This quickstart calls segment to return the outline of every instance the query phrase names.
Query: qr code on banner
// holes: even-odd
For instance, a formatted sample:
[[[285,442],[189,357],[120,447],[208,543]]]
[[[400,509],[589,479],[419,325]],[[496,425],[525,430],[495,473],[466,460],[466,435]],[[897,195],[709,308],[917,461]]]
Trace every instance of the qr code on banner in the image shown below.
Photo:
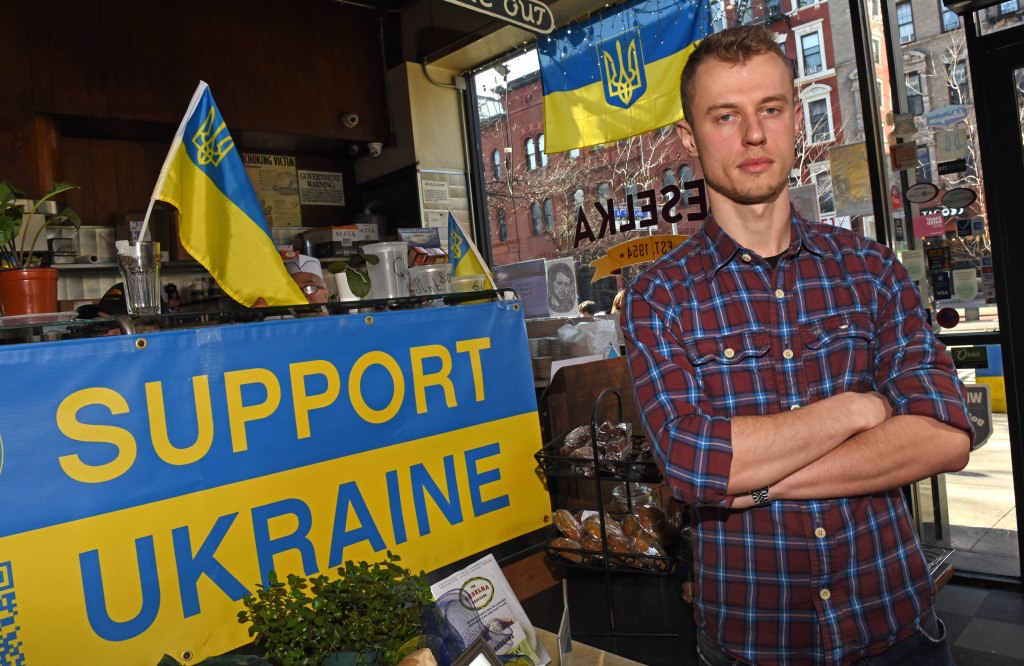
[[[19,627],[16,623],[18,612],[11,565],[9,561],[0,563],[0,666],[24,666],[25,660],[22,650],[22,643],[18,636]]]

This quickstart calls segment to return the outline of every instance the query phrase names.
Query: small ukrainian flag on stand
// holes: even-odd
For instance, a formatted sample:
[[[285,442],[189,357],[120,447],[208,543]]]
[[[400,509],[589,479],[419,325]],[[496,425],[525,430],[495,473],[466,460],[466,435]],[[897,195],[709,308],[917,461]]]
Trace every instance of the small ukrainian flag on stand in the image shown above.
[[[546,152],[553,153],[624,139],[677,121],[683,118],[679,88],[680,75],[687,59],[698,41],[712,32],[709,0],[634,0],[617,8],[538,39],[543,94]]]
[[[251,307],[260,296],[271,306],[306,304],[307,300],[287,271],[270,234],[268,226],[238,151],[206,83],[201,81],[175,136],[153,192],[142,230],[143,235],[155,200],[167,201],[180,212],[180,238],[184,248],[207,269],[226,294],[244,306]]]
[[[449,211],[448,222],[448,249],[449,261],[452,266],[452,277],[472,275],[484,275],[485,279],[484,290],[495,290],[495,283],[492,273],[483,260],[476,247],[464,231],[459,223]]]

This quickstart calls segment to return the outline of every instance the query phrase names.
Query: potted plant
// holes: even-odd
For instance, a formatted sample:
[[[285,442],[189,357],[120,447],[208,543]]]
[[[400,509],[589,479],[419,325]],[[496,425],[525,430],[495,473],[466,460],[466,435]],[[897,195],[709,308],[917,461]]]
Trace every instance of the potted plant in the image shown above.
[[[334,262],[327,266],[327,270],[337,276],[344,273],[345,279],[336,277],[339,291],[339,300],[356,300],[366,297],[370,290],[370,280],[368,270],[368,265],[375,265],[379,263],[379,257],[373,254],[365,254],[357,252],[345,258]],[[346,290],[352,294],[348,297]]]
[[[5,315],[15,315],[54,312],[57,307],[57,269],[39,267],[40,259],[34,254],[33,249],[41,234],[52,225],[70,222],[77,230],[81,224],[79,217],[72,209],[65,207],[59,211],[51,206],[53,197],[78,187],[70,183],[59,182],[34,203],[28,211],[18,200],[27,198],[24,192],[4,180],[0,185],[0,304]],[[38,220],[41,215],[41,222],[35,229],[30,241],[26,238],[31,233],[30,225],[23,224],[24,220]]]
[[[333,579],[323,575],[306,579],[296,575],[288,575],[287,582],[280,582],[274,572],[269,573],[269,586],[258,585],[256,593],[243,598],[246,609],[238,614],[239,623],[252,623],[248,630],[257,645],[263,646],[267,661],[285,666],[304,664],[331,666],[395,664],[404,656],[406,644],[420,635],[422,607],[433,600],[423,573],[415,574],[397,564],[401,559],[389,551],[385,561],[373,563],[349,561],[337,569],[338,577]]]

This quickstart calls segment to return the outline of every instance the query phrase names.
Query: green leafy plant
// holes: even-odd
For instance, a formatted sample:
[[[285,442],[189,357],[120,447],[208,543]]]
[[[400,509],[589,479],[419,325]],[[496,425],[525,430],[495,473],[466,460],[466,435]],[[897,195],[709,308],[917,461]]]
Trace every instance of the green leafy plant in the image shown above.
[[[338,578],[332,579],[322,575],[306,579],[296,575],[288,575],[286,584],[280,581],[274,572],[269,573],[269,586],[258,585],[256,593],[243,598],[246,610],[239,613],[238,618],[241,624],[251,623],[248,634],[264,648],[266,659],[282,666],[306,665],[320,666],[329,655],[340,652],[358,652],[356,664],[371,664],[375,657],[383,664],[395,664],[404,656],[402,646],[419,635],[423,605],[433,600],[423,573],[415,574],[397,564],[401,559],[388,551],[386,561],[373,563],[349,561],[337,569]]]
[[[71,208],[66,207],[55,213],[45,212],[40,206],[58,195],[79,187],[67,182],[59,182],[50,190],[41,196],[26,213],[31,216],[36,215],[43,215],[43,222],[36,230],[29,244],[25,242],[28,229],[22,231],[19,238],[23,217],[26,212],[23,204],[15,202],[19,199],[28,199],[27,195],[22,191],[5,180],[0,185],[0,253],[5,261],[13,268],[20,269],[32,267],[38,260],[32,253],[32,249],[45,229],[54,224],[71,223],[76,230],[81,226],[81,219]]]
[[[379,257],[373,254],[356,253],[344,259],[333,262],[326,267],[328,271],[335,274],[344,272],[350,289],[355,296],[362,298],[370,292],[370,284],[368,272],[368,265],[375,265],[379,263]]]

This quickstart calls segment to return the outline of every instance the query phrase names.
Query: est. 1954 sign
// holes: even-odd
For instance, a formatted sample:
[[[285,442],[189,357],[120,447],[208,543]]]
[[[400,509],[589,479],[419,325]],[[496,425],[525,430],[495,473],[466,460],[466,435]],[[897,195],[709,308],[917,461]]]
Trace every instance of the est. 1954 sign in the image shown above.
[[[544,3],[537,0],[445,0],[449,3],[488,15],[521,28],[541,34],[548,34],[553,30],[554,24],[553,17],[549,8]]]

